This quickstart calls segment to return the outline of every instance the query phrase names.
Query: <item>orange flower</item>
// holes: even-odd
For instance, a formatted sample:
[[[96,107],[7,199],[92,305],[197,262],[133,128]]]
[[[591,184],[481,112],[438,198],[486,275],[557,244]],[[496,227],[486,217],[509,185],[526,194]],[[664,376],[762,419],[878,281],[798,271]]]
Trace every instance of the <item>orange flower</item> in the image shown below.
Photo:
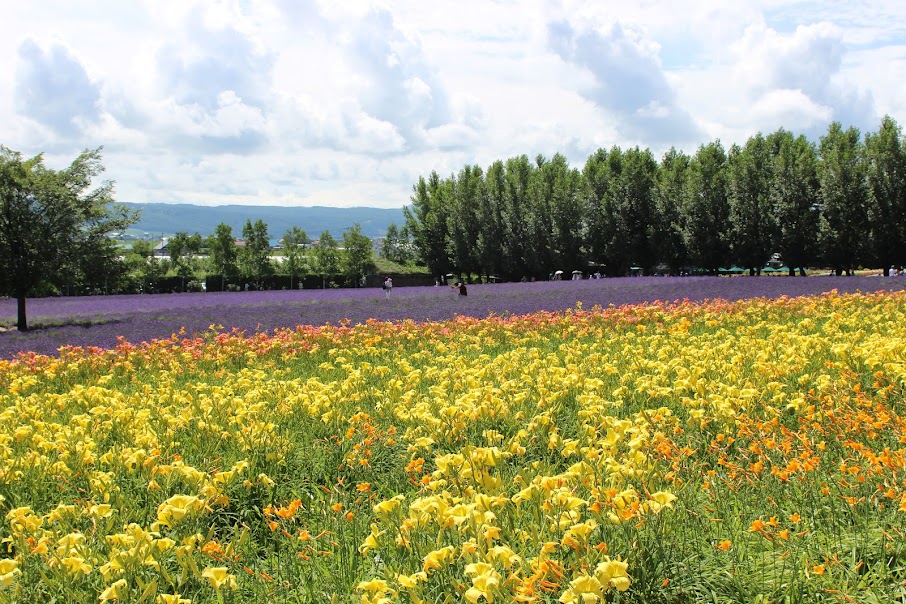
[[[724,540],[720,542],[721,543],[715,545],[715,548],[721,551],[729,551],[732,546],[732,542],[729,540]]]
[[[281,507],[276,510],[277,515],[284,519],[289,519],[293,517],[298,509],[301,507],[301,499],[294,499],[289,505],[285,507]]]

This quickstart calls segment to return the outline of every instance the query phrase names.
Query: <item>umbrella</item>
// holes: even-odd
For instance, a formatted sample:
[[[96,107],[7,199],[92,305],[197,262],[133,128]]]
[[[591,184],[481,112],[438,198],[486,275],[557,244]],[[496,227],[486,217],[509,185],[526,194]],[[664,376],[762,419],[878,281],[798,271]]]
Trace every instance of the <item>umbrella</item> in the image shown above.
[[[563,273],[563,271],[562,270],[558,270],[553,273],[556,275],[562,275]]]

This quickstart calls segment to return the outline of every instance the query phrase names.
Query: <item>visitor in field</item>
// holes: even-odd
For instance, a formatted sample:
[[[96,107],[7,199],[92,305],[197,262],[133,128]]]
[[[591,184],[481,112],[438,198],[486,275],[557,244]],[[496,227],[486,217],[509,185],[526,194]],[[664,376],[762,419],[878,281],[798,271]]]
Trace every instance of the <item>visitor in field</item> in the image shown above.
[[[392,278],[387,277],[383,284],[383,289],[385,294],[385,298],[389,300],[391,296],[392,286],[393,288]]]
[[[461,281],[451,287],[458,290],[460,296],[467,296],[467,289],[466,285],[464,281]]]

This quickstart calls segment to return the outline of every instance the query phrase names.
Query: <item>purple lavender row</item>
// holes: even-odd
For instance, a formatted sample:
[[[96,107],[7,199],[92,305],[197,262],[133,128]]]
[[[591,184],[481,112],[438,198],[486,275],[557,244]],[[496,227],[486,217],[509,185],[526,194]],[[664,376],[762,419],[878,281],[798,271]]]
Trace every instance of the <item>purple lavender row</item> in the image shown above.
[[[213,324],[255,333],[304,324],[313,325],[336,324],[345,319],[356,325],[371,319],[386,321],[443,321],[458,315],[477,317],[566,310],[581,302],[584,307],[633,304],[656,301],[767,298],[821,294],[835,289],[841,293],[906,289],[906,279],[871,277],[818,277],[802,278],[772,277],[656,277],[469,285],[467,298],[448,287],[420,287],[394,288],[388,301],[380,289],[345,289],[43,298],[28,301],[29,321],[40,328],[23,334],[10,329],[0,333],[0,358],[11,358],[24,351],[55,355],[62,345],[114,347],[120,336],[133,343],[168,337],[184,328],[187,335],[205,332]],[[15,324],[15,299],[0,300],[0,321],[9,326]]]

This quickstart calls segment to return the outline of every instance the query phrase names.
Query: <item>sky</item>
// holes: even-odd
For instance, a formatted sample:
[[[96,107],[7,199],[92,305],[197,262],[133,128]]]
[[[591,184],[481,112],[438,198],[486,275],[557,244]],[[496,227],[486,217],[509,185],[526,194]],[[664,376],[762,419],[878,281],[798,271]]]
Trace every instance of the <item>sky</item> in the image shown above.
[[[906,124],[906,11],[901,0],[846,1],[722,0],[621,1],[533,0],[332,1],[298,0],[0,0],[0,144],[29,156],[44,153],[47,166],[64,168],[84,149],[103,146],[104,178],[115,181],[117,201],[178,203],[399,208],[409,203],[413,184],[434,170],[445,178],[470,163],[486,168],[497,159],[562,153],[578,169],[597,148],[649,148],[658,158],[672,146],[693,154],[700,145],[719,138],[725,147],[782,127],[817,142],[832,120],[871,133],[885,114]]]

